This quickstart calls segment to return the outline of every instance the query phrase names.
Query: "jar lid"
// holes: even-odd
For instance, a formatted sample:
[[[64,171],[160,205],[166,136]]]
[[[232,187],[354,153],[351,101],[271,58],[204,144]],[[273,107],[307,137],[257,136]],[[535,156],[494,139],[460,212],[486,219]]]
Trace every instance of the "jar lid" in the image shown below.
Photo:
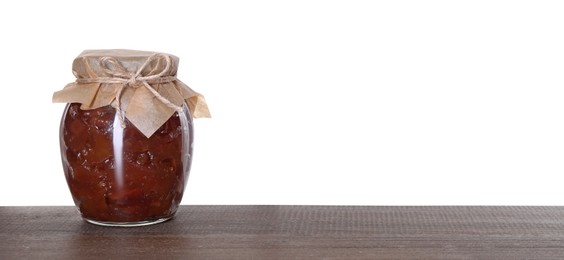
[[[145,65],[141,74],[145,76],[154,75],[164,70],[167,64],[165,59],[170,59],[170,67],[163,76],[174,76],[176,75],[179,62],[179,58],[173,55],[164,53],[158,53],[159,55],[155,56],[156,52],[120,49],[105,49],[103,50],[84,50],[79,56],[74,59],[72,68],[74,75],[78,78],[87,78],[110,77],[114,76],[111,71],[111,64],[101,62],[101,59],[112,59],[120,63],[123,68],[130,74],[136,73],[141,66]],[[154,56],[148,64],[144,63],[152,56]]]

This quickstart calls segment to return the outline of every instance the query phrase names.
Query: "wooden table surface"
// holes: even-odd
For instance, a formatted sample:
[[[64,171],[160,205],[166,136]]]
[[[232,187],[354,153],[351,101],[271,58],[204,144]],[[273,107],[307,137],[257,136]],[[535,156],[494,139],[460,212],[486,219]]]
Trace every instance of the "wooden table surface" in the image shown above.
[[[0,207],[0,259],[240,259],[564,259],[564,207],[478,207],[346,206],[182,206],[173,220],[157,225],[133,228],[100,227],[82,221],[74,207]]]

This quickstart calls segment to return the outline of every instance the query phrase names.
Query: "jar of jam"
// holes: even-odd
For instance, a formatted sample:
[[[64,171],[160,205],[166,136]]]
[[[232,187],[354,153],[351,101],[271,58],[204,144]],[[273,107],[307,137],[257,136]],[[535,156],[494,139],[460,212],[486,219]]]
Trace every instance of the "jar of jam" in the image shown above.
[[[68,103],[64,111],[60,127],[60,142],[62,163],[66,179],[75,204],[86,221],[95,224],[110,226],[138,226],[154,224],[166,221],[174,215],[182,199],[191,166],[193,137],[193,116],[210,117],[203,97],[186,86],[176,78],[178,58],[168,54],[126,50],[92,50],[83,52],[73,63],[73,71],[78,80],[54,94],[53,101]]]

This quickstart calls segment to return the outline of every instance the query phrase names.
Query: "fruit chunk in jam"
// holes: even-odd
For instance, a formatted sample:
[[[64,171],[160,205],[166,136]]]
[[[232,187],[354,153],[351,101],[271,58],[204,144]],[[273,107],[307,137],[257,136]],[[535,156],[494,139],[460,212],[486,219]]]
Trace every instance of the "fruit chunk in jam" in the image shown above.
[[[185,108],[186,113],[176,113],[149,138],[145,137],[138,129],[126,120],[126,128],[121,127],[114,108],[107,106],[91,110],[80,110],[80,104],[73,103],[68,105],[61,123],[61,147],[64,171],[73,198],[83,217],[89,220],[104,222],[130,222],[151,221],[171,217],[177,209],[182,197],[190,169],[192,149],[192,126],[191,117]]]

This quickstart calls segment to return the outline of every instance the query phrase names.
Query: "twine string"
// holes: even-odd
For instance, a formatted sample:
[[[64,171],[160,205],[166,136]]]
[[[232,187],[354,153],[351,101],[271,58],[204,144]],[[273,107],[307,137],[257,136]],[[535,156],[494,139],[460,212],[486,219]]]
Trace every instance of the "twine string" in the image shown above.
[[[114,99],[116,102],[116,112],[122,128],[126,127],[124,115],[121,108],[121,96],[126,87],[130,87],[135,89],[142,86],[151,92],[154,96],[156,98],[168,107],[174,109],[179,112],[183,112],[182,107],[176,105],[168,100],[155,90],[150,84],[154,84],[170,82],[177,80],[175,76],[163,76],[170,71],[172,62],[170,56],[159,53],[155,53],[147,58],[147,59],[138,69],[135,73],[128,72],[122,64],[116,59],[112,57],[103,57],[99,59],[100,66],[105,73],[112,77],[82,78],[77,79],[77,83],[116,83],[120,84]],[[142,71],[157,57],[163,57],[165,61],[165,67],[157,74],[146,76],[141,75]]]

